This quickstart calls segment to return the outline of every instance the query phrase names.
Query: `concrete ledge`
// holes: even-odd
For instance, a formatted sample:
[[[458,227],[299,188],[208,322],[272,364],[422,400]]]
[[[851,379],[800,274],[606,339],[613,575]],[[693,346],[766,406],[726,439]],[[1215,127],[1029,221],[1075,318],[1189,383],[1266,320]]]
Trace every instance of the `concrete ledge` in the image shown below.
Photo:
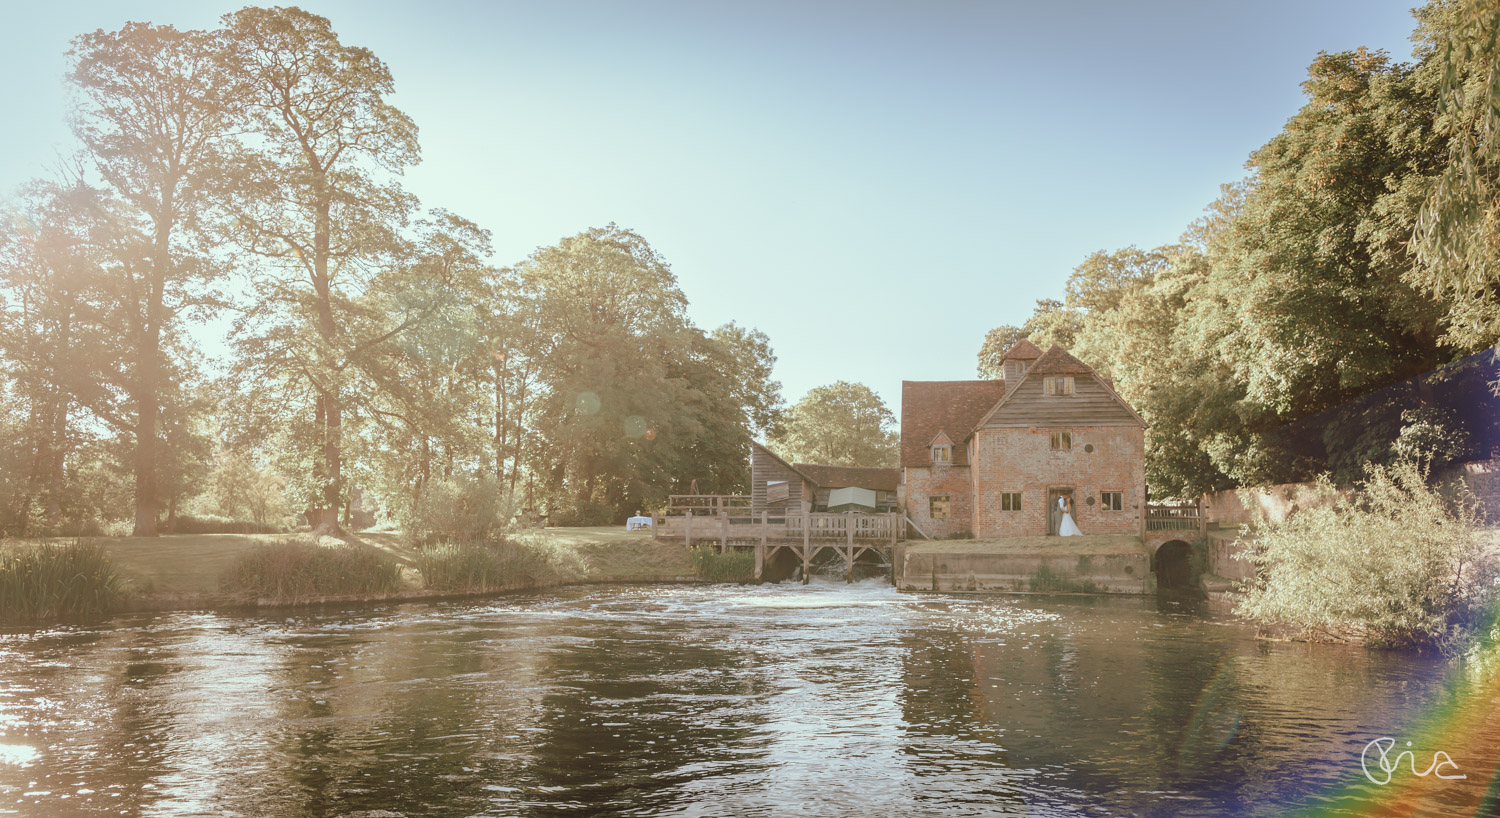
[[[906,546],[898,559],[897,586],[901,590],[1005,593],[1030,592],[1129,594],[1148,594],[1156,591],[1149,550],[1138,536],[1098,535],[1078,537],[1033,537],[996,540],[962,540],[925,542]]]

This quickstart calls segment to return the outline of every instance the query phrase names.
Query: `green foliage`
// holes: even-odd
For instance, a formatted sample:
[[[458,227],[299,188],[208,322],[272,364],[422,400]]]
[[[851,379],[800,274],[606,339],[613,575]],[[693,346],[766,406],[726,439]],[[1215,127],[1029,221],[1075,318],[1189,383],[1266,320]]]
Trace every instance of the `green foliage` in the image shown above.
[[[203,517],[253,522],[256,528],[273,530],[286,526],[294,515],[285,493],[287,481],[282,475],[270,468],[260,465],[244,451],[231,449],[223,452],[207,475],[201,499],[211,513]],[[177,532],[187,533],[179,517]]]
[[[260,546],[236,559],[219,579],[224,592],[280,601],[297,601],[319,596],[393,593],[401,589],[401,566],[374,548],[348,544],[328,546],[302,539],[287,539],[274,544]]]
[[[1374,645],[1397,647],[1435,647],[1449,652],[1463,649],[1495,600],[1496,556],[1482,539],[1477,507],[1471,494],[1449,499],[1426,483],[1424,472],[1414,463],[1399,463],[1390,467],[1371,467],[1368,479],[1348,495],[1339,495],[1326,477],[1319,479],[1317,500],[1281,521],[1266,521],[1255,527],[1254,558],[1258,573],[1237,611],[1261,623],[1328,638],[1363,639]]]
[[[514,529],[514,507],[505,489],[494,478],[432,481],[425,486],[403,521],[403,530],[409,543],[420,547],[441,543],[482,544],[499,542]]]
[[[1493,0],[1460,0],[1430,4],[1419,11],[1418,41],[1429,83],[1436,86],[1439,113],[1433,129],[1445,139],[1446,154],[1439,173],[1423,188],[1426,194],[1411,243],[1423,263],[1410,277],[1427,290],[1451,297],[1455,312],[1448,337],[1463,345],[1491,344],[1500,334],[1500,4]]]
[[[519,538],[481,545],[438,544],[421,549],[415,561],[425,587],[433,590],[478,592],[543,586],[581,579],[587,574],[587,565],[573,548],[544,538]]]
[[[833,384],[813,389],[787,412],[779,434],[771,440],[788,461],[847,466],[878,467],[895,467],[899,458],[899,439],[893,415],[878,395],[862,384],[839,381]]]
[[[117,574],[105,549],[97,542],[76,541],[64,544],[0,542],[0,621],[30,621],[63,617],[96,616],[112,613],[124,595],[124,583]]]
[[[708,546],[698,546],[691,549],[693,566],[699,577],[709,582],[722,583],[746,583],[754,580],[754,552],[748,549],[729,549],[722,553],[716,548]]]
[[[233,534],[272,534],[286,532],[286,526],[259,522],[242,518],[233,518],[220,516],[183,514],[176,517],[167,533],[187,535],[226,533]]]

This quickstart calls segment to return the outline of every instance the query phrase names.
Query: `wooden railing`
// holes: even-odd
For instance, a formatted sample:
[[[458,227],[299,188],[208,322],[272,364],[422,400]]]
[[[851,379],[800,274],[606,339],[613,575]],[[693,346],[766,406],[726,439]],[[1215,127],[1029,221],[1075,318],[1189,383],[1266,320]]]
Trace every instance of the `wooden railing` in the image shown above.
[[[1187,531],[1201,530],[1203,526],[1203,517],[1201,508],[1196,504],[1171,505],[1157,504],[1148,504],[1146,514],[1146,531],[1182,530]]]
[[[772,516],[768,511],[754,516],[746,512],[742,514],[723,513],[715,516],[693,514],[658,516],[654,519],[653,534],[657,539],[693,542],[791,542],[836,541],[866,543],[875,542],[894,543],[904,538],[904,518],[899,514],[851,514],[817,513]]]
[[[727,512],[733,515],[748,515],[751,507],[751,498],[747,495],[697,494],[699,495],[670,495],[668,499],[668,516],[694,515],[699,516],[715,516]]]

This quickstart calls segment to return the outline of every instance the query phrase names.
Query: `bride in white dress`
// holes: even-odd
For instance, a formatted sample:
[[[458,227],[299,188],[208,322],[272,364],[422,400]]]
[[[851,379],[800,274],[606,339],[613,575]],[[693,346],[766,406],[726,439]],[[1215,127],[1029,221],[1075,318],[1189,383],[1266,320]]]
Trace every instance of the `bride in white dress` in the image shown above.
[[[1062,512],[1062,516],[1059,531],[1059,536],[1082,536],[1082,533],[1075,523],[1071,514],[1071,504],[1068,498],[1064,497],[1058,497],[1058,503],[1059,507]]]

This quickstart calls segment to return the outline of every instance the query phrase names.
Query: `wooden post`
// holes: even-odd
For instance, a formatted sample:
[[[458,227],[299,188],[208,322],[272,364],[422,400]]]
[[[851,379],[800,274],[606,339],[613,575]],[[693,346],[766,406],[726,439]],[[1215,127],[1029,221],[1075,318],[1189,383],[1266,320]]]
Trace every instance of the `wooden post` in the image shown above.
[[[761,542],[762,550],[765,546],[768,538],[768,511],[763,509],[761,517]]]
[[[852,583],[852,573],[854,558],[854,540],[855,528],[859,519],[858,515],[846,515],[847,549],[844,555],[846,566],[846,583]]]
[[[730,523],[728,513],[724,511],[720,511],[721,525],[721,554],[727,552],[727,541]]]
[[[692,531],[692,516],[691,510],[690,508],[685,516],[685,523],[684,527],[685,531],[685,542],[688,547],[691,547],[692,543],[691,535]]]
[[[803,584],[808,584],[810,571],[811,549],[810,551],[811,514],[805,511],[803,515],[803,547],[802,551],[803,569]]]
[[[765,562],[766,543],[763,539],[762,542],[755,547],[754,562],[754,581],[758,584],[762,582],[763,571]]]
[[[898,541],[898,532],[899,528],[897,524],[897,514],[887,513],[887,519],[890,526],[891,545],[894,547]]]

